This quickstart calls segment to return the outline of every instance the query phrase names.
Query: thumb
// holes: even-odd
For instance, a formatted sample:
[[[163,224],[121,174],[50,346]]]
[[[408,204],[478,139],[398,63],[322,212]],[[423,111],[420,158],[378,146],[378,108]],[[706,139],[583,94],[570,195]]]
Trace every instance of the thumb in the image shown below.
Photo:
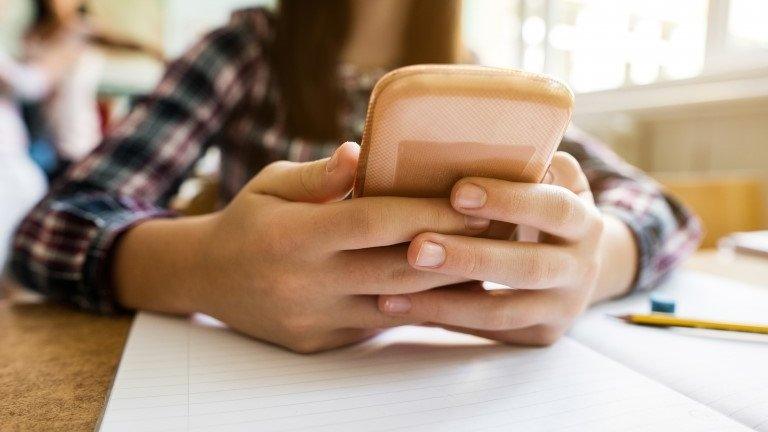
[[[273,163],[264,168],[247,186],[248,190],[253,193],[271,195],[290,201],[311,202],[317,203],[340,200],[347,196],[352,187],[360,149],[356,143],[350,142],[344,142],[334,153],[331,157],[310,162],[304,163],[281,161]]]

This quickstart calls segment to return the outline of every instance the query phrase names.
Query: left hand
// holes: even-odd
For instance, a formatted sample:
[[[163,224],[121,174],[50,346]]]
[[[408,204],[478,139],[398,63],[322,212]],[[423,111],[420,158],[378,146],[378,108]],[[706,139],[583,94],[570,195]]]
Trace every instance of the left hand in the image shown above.
[[[595,205],[586,177],[575,159],[566,153],[556,152],[544,184],[517,183],[486,178],[464,178],[454,186],[450,202],[457,211],[466,215],[517,224],[524,229],[534,228],[541,231],[539,242],[511,241],[431,233],[422,233],[413,239],[408,250],[408,261],[414,268],[480,281],[489,281],[504,285],[509,289],[485,290],[479,281],[404,295],[380,295],[379,308],[384,314],[404,316],[416,322],[428,323],[505,342],[532,345],[548,345],[558,339],[569,327],[572,321],[590,304],[601,268],[600,248],[603,229],[603,217]]]

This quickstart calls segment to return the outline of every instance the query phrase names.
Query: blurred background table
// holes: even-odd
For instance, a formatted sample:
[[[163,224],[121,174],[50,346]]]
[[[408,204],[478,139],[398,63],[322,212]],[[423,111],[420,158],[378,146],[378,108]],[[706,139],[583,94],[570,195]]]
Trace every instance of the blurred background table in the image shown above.
[[[0,417],[0,430],[27,430],[66,431],[93,430],[102,412],[113,376],[116,370],[133,316],[105,317],[92,315],[55,305],[31,301],[14,301],[0,299]],[[768,259],[739,255],[730,258],[713,251],[699,251],[686,262],[686,268],[731,278],[744,282],[768,286]]]

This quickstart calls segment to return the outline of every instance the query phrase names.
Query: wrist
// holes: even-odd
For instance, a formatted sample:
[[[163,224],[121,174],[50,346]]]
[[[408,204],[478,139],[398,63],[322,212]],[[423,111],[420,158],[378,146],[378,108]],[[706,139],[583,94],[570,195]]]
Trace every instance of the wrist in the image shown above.
[[[599,251],[601,264],[596,286],[593,291],[590,303],[593,304],[608,299],[622,296],[628,293],[635,279],[638,265],[638,253],[634,235],[629,227],[617,217],[607,214],[602,214],[604,227],[600,243]]]
[[[205,303],[201,297],[205,292],[204,252],[202,246],[209,229],[211,216],[170,219],[152,219],[142,222],[128,230],[117,243],[112,268],[112,277],[118,303],[127,308],[178,314],[189,314],[200,310]]]

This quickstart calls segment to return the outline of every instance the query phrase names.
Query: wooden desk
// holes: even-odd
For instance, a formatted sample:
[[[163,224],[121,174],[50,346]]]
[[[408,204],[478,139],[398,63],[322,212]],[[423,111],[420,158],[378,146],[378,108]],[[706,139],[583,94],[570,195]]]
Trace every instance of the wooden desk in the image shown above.
[[[4,299],[0,304],[0,431],[28,430],[63,431],[88,431],[93,430],[104,406],[106,396],[122,352],[131,321],[131,316],[113,317],[95,316],[58,306],[41,303],[14,304]]]
[[[0,301],[0,430],[24,430],[69,431],[92,430],[99,418],[128,333],[131,317],[99,317],[48,304],[12,304],[8,301]],[[741,256],[732,261],[726,260],[712,252],[705,251],[698,253],[686,263],[685,267],[762,285],[768,285],[768,260]]]

